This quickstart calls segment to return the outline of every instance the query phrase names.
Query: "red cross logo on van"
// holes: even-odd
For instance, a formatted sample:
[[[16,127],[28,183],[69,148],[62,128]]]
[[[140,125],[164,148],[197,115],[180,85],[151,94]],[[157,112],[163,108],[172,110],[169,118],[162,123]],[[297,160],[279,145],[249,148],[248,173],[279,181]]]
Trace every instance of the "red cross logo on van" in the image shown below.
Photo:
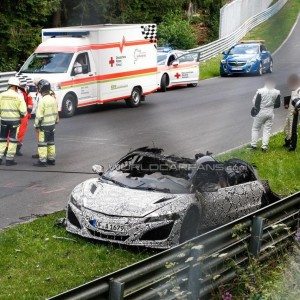
[[[112,68],[114,65],[115,61],[112,56],[109,61],[109,63],[111,66]]]
[[[178,80],[181,76],[182,75],[177,72],[175,75],[175,76]]]

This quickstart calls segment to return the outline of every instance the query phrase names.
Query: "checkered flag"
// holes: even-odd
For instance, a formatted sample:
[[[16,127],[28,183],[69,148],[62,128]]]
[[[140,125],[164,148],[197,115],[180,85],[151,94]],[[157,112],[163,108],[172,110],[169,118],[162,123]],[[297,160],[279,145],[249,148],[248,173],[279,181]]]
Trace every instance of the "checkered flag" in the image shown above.
[[[15,76],[19,79],[20,83],[21,86],[30,85],[34,85],[34,83],[32,79],[26,75],[22,74],[18,74]]]
[[[150,41],[152,43],[156,43],[157,41],[157,26],[154,24],[150,25],[142,25],[141,27],[142,33],[145,39]]]

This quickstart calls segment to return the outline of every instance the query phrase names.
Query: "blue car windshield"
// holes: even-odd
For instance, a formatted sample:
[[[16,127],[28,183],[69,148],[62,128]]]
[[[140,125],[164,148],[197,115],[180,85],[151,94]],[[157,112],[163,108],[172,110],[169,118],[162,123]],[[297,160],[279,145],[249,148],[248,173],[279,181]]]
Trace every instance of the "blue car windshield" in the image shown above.
[[[243,54],[247,55],[254,54],[258,54],[259,52],[259,45],[249,44],[240,44],[235,46],[229,51],[229,55],[239,54]]]

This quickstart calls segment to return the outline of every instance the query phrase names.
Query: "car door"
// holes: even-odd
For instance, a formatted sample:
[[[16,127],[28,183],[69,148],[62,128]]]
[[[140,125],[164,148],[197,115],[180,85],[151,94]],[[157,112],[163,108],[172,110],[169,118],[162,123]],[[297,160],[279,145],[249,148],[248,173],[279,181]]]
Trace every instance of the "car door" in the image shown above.
[[[97,83],[94,68],[95,68],[93,60],[90,52],[79,52],[76,57],[71,71],[73,89],[77,96],[78,100],[78,106],[86,104],[90,104],[97,99]]]
[[[200,53],[198,52],[190,52],[184,54],[180,56],[174,61],[172,63],[170,70],[170,78],[171,84],[183,84],[193,82],[195,82],[199,80],[199,65]]]
[[[203,212],[204,220],[206,227],[213,227],[222,225],[248,214],[258,209],[261,205],[261,201],[264,191],[261,183],[257,181],[253,181],[237,185],[220,188],[210,191],[204,192],[199,196]]]

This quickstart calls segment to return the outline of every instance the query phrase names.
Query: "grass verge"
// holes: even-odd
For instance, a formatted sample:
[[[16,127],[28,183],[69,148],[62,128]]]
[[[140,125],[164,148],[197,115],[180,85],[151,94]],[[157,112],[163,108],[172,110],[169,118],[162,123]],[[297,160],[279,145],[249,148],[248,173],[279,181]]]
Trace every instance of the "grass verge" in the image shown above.
[[[151,252],[139,252],[89,241],[85,239],[67,233],[64,228],[54,226],[56,219],[65,215],[62,211],[36,220],[30,223],[22,224],[0,232],[0,251],[1,255],[0,266],[0,299],[43,299],[79,285],[98,277],[131,264],[149,256]],[[282,148],[283,138],[281,133],[271,138],[269,153],[255,152],[244,149],[234,151],[221,156],[220,159],[226,159],[232,157],[239,157],[257,165],[261,177],[270,181],[271,186],[274,191],[283,195],[288,195],[298,190],[300,185],[300,150],[291,153]]]
[[[246,35],[244,39],[260,39],[265,40],[267,48],[273,53],[282,43],[286,39],[296,20],[300,10],[300,0],[289,0],[285,6],[274,16],[258,26],[252,30]],[[205,79],[221,75],[219,71],[221,55],[220,56],[215,57],[200,64],[200,69],[201,73],[200,78]]]
[[[266,154],[258,150],[255,151],[244,148],[232,151],[219,157],[219,159],[224,160],[232,157],[236,157],[247,161],[256,166],[259,172],[259,176],[263,179],[267,179],[268,180],[273,191],[283,196],[286,196],[292,193],[299,191],[300,183],[300,151],[289,152],[283,147],[284,139],[283,133],[279,133],[271,138],[269,145],[270,149]]]
[[[136,252],[122,249],[115,246],[107,246],[92,242],[82,238],[74,236],[66,232],[64,228],[59,228],[54,225],[58,218],[65,215],[61,212],[42,217],[32,222],[20,225],[0,232],[0,251],[1,255],[0,266],[0,299],[26,299],[30,300],[37,299],[44,299],[84,283],[102,275],[109,273],[141,260],[150,254]]]

